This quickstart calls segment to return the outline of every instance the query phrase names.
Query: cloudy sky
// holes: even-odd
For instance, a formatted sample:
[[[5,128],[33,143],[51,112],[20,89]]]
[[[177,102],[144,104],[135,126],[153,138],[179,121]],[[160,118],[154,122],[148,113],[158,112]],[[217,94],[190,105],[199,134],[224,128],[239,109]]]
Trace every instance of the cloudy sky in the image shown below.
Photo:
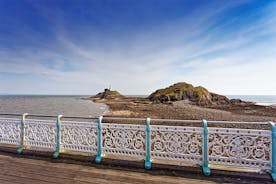
[[[184,81],[205,87],[211,91],[222,94],[243,94],[276,95],[276,1],[264,0],[242,0],[238,1],[226,0],[211,0],[207,1],[189,0],[101,0],[81,0],[77,1],[61,0],[0,0],[0,94],[94,94],[109,86],[125,94],[148,94],[156,89],[168,86],[175,82]]]

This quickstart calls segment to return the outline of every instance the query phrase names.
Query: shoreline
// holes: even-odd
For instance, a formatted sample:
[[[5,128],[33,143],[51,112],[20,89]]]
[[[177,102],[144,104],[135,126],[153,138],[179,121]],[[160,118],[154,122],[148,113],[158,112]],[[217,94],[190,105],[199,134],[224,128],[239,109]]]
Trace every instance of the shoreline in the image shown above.
[[[102,99],[90,97],[89,99],[96,103],[102,103],[107,105],[108,109],[103,115],[114,117],[121,117],[144,118],[149,117],[159,119],[179,119],[200,120],[204,119],[208,120],[229,121],[276,121],[276,106],[264,106],[251,103],[252,104],[234,105],[226,105],[208,106],[204,106],[192,105],[185,101],[178,101],[171,103],[166,104],[160,103],[154,103],[145,98],[137,97],[126,97],[107,99]]]
[[[276,103],[272,103],[262,102],[254,102],[255,105],[264,106],[276,107]]]

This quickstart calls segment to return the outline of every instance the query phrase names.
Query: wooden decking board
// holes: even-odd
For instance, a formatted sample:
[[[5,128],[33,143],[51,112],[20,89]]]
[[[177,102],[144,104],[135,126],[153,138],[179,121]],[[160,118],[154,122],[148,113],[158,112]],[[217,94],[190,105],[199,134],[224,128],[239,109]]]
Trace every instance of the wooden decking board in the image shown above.
[[[128,176],[124,176],[124,175],[117,172],[113,173],[110,169],[108,174],[104,174],[102,173],[102,169],[100,170],[93,170],[92,174],[91,172],[91,167],[87,166],[73,165],[74,164],[58,165],[58,164],[45,161],[40,161],[44,163],[44,166],[42,166],[36,163],[34,160],[30,159],[27,161],[23,159],[21,161],[23,165],[19,168],[18,173],[20,175],[23,173],[28,176],[34,174],[28,172],[28,168],[31,167],[37,167],[35,168],[40,172],[35,174],[41,177],[49,176],[50,177],[52,176],[57,178],[55,179],[61,179],[65,180],[69,178],[74,179],[80,181],[88,181],[92,177],[103,178],[105,179],[111,176],[115,178],[113,181],[117,180],[122,182],[125,180],[130,180],[138,182],[141,182],[146,181],[140,178],[137,178],[137,173],[128,173]],[[1,164],[4,164],[5,167],[10,167],[14,166],[14,171],[17,171],[17,168],[18,164],[16,160],[9,159],[8,163],[0,161]],[[74,176],[73,176],[67,173],[72,173],[74,170]],[[50,169],[46,167],[45,166],[51,166],[51,168]],[[117,176],[120,176],[120,180],[116,179],[119,177]],[[68,178],[64,178],[65,175]],[[147,179],[148,182],[151,179]]]
[[[25,169],[21,171],[21,170],[11,167],[8,167],[8,168],[1,170],[1,172],[0,174],[6,176],[16,177],[24,179],[35,180],[43,182],[47,182],[58,183],[60,181],[62,181],[62,179],[58,179],[57,177],[52,176],[42,175],[38,173],[37,173],[33,170],[27,170],[24,168]]]
[[[72,165],[73,169],[69,169],[65,167],[56,168],[56,166],[54,163],[50,164],[47,164],[44,166],[37,165],[32,162],[25,164],[19,168],[18,169],[18,164],[13,162],[8,162],[10,163],[1,163],[3,166],[2,172],[13,170],[12,174],[22,175],[30,177],[36,177],[42,178],[47,177],[48,178],[54,177],[55,179],[53,182],[57,180],[61,182],[68,182],[73,179],[74,180],[76,180],[84,182],[89,182],[90,179],[91,181],[91,177],[103,178],[105,179],[110,176],[110,172],[109,174],[105,174],[98,172],[89,172],[89,168],[84,169],[86,170],[80,168],[80,166]],[[33,167],[35,166],[37,171],[38,170],[40,171],[35,173],[35,174],[31,171],[32,172],[28,172],[28,168]],[[46,167],[45,166],[50,166],[48,165],[54,166],[50,168],[50,169]],[[121,179],[126,179],[126,177],[121,177]],[[70,167],[71,165],[70,164],[66,167]],[[51,178],[50,181],[52,181]]]
[[[98,165],[85,160],[83,161],[70,160],[62,157],[55,160],[48,157],[44,157],[24,155],[18,155],[10,153],[0,153],[0,163],[1,167],[0,172],[0,184],[23,183],[43,183],[73,184],[96,183],[106,184],[112,183],[116,184],[123,183],[121,184],[134,183],[140,183],[167,184],[165,183],[185,184],[192,183],[190,184],[203,183],[209,184],[212,183],[249,183],[253,184],[262,183],[273,183],[268,179],[261,179],[256,180],[252,178],[243,178],[243,176],[231,178],[232,177],[222,175],[218,176],[204,177],[201,173],[195,174],[191,174],[187,171],[179,172],[184,174],[180,174],[177,170],[175,175],[173,170],[163,170],[159,168],[158,171],[154,169],[151,171],[147,171],[142,168],[138,169],[135,169],[130,166],[125,165],[120,168],[103,164]]]
[[[2,166],[1,173],[8,172],[12,170],[12,173],[17,173],[18,175],[22,175],[20,174],[23,173],[27,175],[32,175],[36,176],[37,175],[42,177],[44,176],[48,177],[55,176],[56,178],[65,179],[69,177],[70,176],[69,171],[67,175],[65,171],[55,170],[53,169],[55,168],[47,168],[47,166],[39,166],[23,164],[13,163],[7,163],[3,164],[1,163]],[[37,172],[33,173],[33,170],[28,169],[30,168],[35,168]]]
[[[64,184],[71,183],[99,183],[103,184],[108,183],[147,183],[180,183],[184,181],[182,177],[179,182],[177,177],[169,177],[163,176],[159,177],[150,175],[145,173],[140,173],[107,169],[99,169],[92,167],[72,164],[58,163],[52,163],[48,161],[31,159],[22,158],[18,158],[0,155],[0,161],[2,168],[0,172],[0,181],[7,183],[60,183]]]
[[[35,179],[26,177],[24,177],[16,175],[2,174],[0,172],[0,181],[3,180],[7,182],[7,183],[9,182],[10,184],[17,183],[27,184],[28,183],[38,183],[45,184],[50,182]]]

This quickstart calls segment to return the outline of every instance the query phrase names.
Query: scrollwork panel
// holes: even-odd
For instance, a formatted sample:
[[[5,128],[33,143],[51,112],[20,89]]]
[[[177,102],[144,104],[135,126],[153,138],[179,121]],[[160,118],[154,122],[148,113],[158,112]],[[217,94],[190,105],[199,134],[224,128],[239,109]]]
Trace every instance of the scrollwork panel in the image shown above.
[[[61,126],[61,149],[66,150],[81,151],[83,152],[96,153],[97,149],[97,123],[90,123],[84,122],[86,123],[77,122],[79,123],[69,122],[63,122]]]
[[[179,127],[153,125],[151,128],[151,151],[152,158],[161,159],[175,160],[186,161],[190,162],[201,163],[202,159],[202,128],[194,127],[185,127],[177,126]]]
[[[217,164],[238,166],[247,167],[270,168],[271,158],[270,147],[271,149],[271,132],[267,130],[259,130],[237,129],[213,128],[209,128],[209,159],[211,164]]]
[[[134,125],[112,124],[103,124],[102,129],[102,137],[103,153],[107,154],[111,154],[127,156],[131,156],[144,158],[145,156],[145,126],[143,125]]]
[[[18,145],[20,142],[20,125],[21,121],[20,119],[6,118],[0,118],[0,143],[9,144],[13,144]]]
[[[55,146],[56,132],[56,126],[54,121],[38,120],[26,120],[25,123],[25,139],[24,144],[33,148],[47,148],[53,150],[54,150]]]

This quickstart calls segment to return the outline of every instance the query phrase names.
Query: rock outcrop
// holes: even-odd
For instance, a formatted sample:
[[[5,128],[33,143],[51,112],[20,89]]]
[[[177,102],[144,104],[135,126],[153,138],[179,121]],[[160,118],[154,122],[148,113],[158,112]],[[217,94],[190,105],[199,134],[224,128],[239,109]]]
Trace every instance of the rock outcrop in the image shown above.
[[[184,100],[188,100],[190,103],[203,106],[210,105],[224,105],[231,104],[231,99],[230,101],[227,97],[210,92],[208,90],[201,86],[195,87],[193,85],[183,82],[178,82],[180,83],[173,84],[173,85],[166,88],[157,90],[148,97],[150,101],[165,103],[176,101]],[[235,103],[237,102],[236,100]]]
[[[121,95],[118,91],[113,91],[109,89],[105,89],[104,92],[101,92],[92,97],[92,98],[105,99],[113,99],[118,98],[122,98],[125,96]]]

